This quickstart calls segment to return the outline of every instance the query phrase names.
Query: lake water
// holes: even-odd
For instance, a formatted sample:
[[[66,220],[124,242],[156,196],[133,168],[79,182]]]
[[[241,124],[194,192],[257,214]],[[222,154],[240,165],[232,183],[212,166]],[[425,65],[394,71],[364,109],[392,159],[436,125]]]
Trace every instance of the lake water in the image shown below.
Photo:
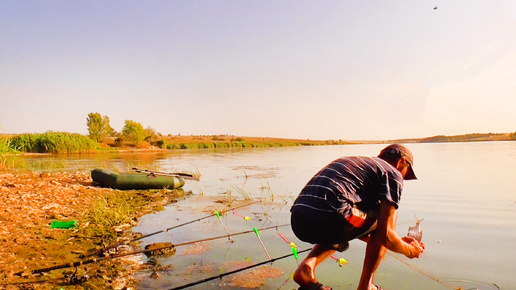
[[[408,259],[398,254],[386,255],[376,274],[375,283],[389,289],[496,289],[516,289],[516,170],[516,142],[477,142],[464,143],[408,144],[415,157],[414,167],[419,180],[406,182],[400,205],[397,230],[400,235],[405,235],[409,226],[415,224],[415,216],[425,219],[421,224],[426,250],[420,259]],[[257,203],[237,210],[238,214],[251,217],[249,222],[232,213],[221,216],[230,233],[289,223],[289,210],[293,200],[304,185],[318,170],[333,160],[342,156],[376,156],[385,145],[345,145],[338,146],[299,147],[203,151],[173,151],[166,153],[124,154],[57,157],[53,156],[33,157],[31,162],[61,162],[74,169],[88,170],[98,166],[126,169],[134,166],[158,168],[162,171],[195,171],[201,174],[201,181],[188,181],[184,188],[194,194],[166,207],[164,211],[142,217],[134,230],[147,234],[209,215],[216,199],[264,198],[275,203]],[[206,251],[200,254],[187,253],[188,247],[178,247],[175,256],[159,259],[160,264],[172,266],[156,279],[150,278],[150,271],[143,271],[137,275],[142,289],[164,289],[176,287],[227,271],[223,266],[231,261],[247,261],[258,263],[268,259],[258,239],[253,233],[233,237],[234,244],[223,238],[202,244]],[[353,240],[348,251],[334,254],[350,263],[340,268],[331,258],[318,266],[316,274],[319,281],[336,289],[355,289],[360,276],[365,247],[365,243]],[[224,235],[225,231],[220,221],[215,216],[142,240],[142,246],[156,242],[171,242],[176,244]],[[289,278],[298,265],[292,256],[272,263],[284,273],[280,276],[269,280],[261,287],[267,289],[294,289],[297,285]],[[273,229],[259,233],[271,257],[277,257],[291,253],[290,248]],[[228,277],[200,284],[190,289],[242,289],[229,284]],[[303,250],[312,246],[298,241],[288,226],[277,229]],[[307,254],[299,254],[301,259]]]

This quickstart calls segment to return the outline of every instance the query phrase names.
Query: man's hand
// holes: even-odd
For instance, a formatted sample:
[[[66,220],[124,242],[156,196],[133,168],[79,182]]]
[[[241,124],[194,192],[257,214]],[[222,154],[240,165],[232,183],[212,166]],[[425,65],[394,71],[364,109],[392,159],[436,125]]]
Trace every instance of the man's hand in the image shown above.
[[[420,257],[423,252],[425,248],[423,242],[420,242],[411,237],[403,237],[402,240],[407,244],[409,251],[405,252],[405,255],[409,258],[420,258]]]

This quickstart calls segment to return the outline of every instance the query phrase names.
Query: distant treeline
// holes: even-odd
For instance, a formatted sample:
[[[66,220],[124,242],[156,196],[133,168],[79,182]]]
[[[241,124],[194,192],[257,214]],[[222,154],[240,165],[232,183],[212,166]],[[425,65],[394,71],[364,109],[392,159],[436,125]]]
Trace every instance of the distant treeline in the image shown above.
[[[222,141],[214,142],[200,142],[178,143],[173,143],[169,144],[164,140],[160,140],[154,145],[163,149],[200,149],[223,148],[258,148],[281,147],[306,146],[313,146],[322,145],[319,143],[307,141],[305,142],[261,142],[239,141],[232,141],[226,142]]]
[[[484,133],[474,133],[472,134],[459,135],[451,136],[439,135],[431,137],[424,138],[417,141],[421,143],[444,142],[464,142],[481,141],[498,140],[506,134]],[[510,139],[516,140],[516,133],[510,135]]]

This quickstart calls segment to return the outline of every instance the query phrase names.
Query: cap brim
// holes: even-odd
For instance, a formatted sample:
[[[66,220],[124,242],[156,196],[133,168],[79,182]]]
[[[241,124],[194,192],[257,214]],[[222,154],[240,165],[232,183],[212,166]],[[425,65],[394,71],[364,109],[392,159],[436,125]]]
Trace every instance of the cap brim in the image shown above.
[[[407,174],[406,174],[404,179],[407,180],[416,180],[417,178],[413,170],[412,166],[409,166],[409,168]]]

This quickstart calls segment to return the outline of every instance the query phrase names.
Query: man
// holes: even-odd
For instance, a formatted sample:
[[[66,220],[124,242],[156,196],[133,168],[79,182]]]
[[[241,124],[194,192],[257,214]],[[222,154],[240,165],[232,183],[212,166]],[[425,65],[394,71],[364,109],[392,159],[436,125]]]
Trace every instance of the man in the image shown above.
[[[299,266],[294,275],[294,281],[300,285],[300,289],[331,289],[318,282],[315,276],[316,266],[337,250],[342,252],[348,248],[348,241],[357,238],[367,242],[366,251],[362,273],[358,287],[359,290],[370,290],[383,289],[373,284],[374,274],[387,249],[404,255],[410,258],[420,257],[424,249],[423,243],[409,237],[400,237],[395,230],[397,211],[403,187],[403,180],[417,179],[413,170],[413,155],[405,146],[394,144],[383,149],[378,157],[348,157],[337,159],[318,172],[305,186],[295,201],[291,209],[291,223],[294,234],[303,241],[315,244],[312,250]]]

